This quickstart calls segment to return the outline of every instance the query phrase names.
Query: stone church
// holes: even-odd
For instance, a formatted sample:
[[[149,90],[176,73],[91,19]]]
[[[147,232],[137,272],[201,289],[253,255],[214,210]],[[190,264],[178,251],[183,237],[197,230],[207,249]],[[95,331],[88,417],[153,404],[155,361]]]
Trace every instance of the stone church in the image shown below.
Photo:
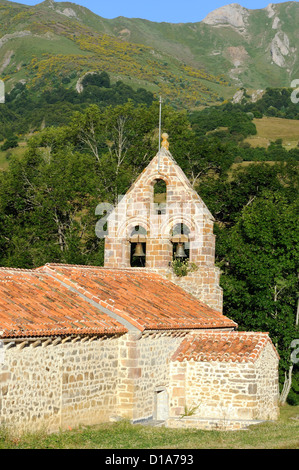
[[[109,215],[105,237],[105,267],[49,264],[33,270],[0,268],[0,423],[19,431],[44,429],[49,432],[72,427],[128,418],[133,423],[156,423],[170,427],[229,430],[240,429],[261,421],[278,419],[278,354],[266,332],[238,332],[238,325],[222,314],[222,291],[219,285],[220,270],[215,266],[215,238],[213,232],[213,217],[168,150],[167,136],[163,135],[162,148]],[[176,268],[186,268],[179,276]]]

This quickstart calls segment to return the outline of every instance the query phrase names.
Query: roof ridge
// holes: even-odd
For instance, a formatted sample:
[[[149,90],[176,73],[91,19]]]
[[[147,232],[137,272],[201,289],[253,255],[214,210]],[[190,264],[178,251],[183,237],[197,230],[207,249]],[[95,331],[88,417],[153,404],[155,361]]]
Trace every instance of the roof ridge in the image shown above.
[[[102,266],[90,265],[71,264],[70,264],[66,263],[46,263],[46,264],[41,266],[35,269],[42,269],[43,267],[50,266],[58,266],[71,267],[88,268],[93,268],[95,269],[100,268],[98,269],[103,268]]]
[[[20,272],[24,272],[29,273],[36,274],[36,272],[35,268],[31,268],[25,269],[27,268],[22,268],[4,267],[0,267],[0,271],[5,271]]]
[[[33,269],[36,270],[41,270],[46,267],[52,267],[50,266],[57,267],[66,267],[66,268],[70,267],[72,268],[97,269],[105,271],[119,272],[142,273],[158,275],[158,276],[163,277],[162,275],[157,272],[153,272],[151,268],[127,267],[121,268],[92,265],[69,264],[65,263],[47,263],[43,265]]]
[[[258,335],[269,335],[269,332],[265,332],[243,331],[230,330],[224,331],[219,331],[212,330],[214,331],[207,331],[195,332],[192,334],[199,335],[214,335],[218,334],[218,335],[237,334],[238,336],[243,335],[253,335],[251,336]]]

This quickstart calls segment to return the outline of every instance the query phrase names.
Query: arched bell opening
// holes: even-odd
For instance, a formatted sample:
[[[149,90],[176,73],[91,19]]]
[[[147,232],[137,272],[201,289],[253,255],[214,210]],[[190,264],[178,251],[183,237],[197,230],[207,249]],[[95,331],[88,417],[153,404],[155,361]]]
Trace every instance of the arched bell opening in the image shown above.
[[[173,227],[171,235],[171,239],[173,246],[173,259],[176,260],[178,259],[182,261],[189,260],[190,258],[190,243],[189,239],[190,231],[186,225],[182,223],[178,223]]]
[[[130,237],[130,267],[145,267],[146,261],[146,237],[147,233],[143,226],[136,225],[132,231]]]
[[[162,179],[158,179],[160,178],[154,180],[153,185],[153,201],[156,206],[156,213],[159,215],[164,214],[166,213],[167,191],[167,186],[166,182]]]

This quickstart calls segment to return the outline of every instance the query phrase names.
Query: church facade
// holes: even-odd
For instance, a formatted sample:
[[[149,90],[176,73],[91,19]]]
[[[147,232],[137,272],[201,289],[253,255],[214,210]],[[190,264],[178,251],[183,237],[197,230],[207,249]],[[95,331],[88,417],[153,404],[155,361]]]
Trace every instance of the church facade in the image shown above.
[[[237,324],[222,314],[222,291],[219,285],[219,271],[215,264],[215,238],[213,234],[213,217],[169,152],[166,142],[109,216],[105,247],[105,267],[48,264],[33,270],[0,268],[0,423],[20,431],[45,429],[49,432],[85,424],[90,425],[127,418],[134,423],[154,422],[171,427],[209,429],[242,429],[248,425],[278,418],[278,354],[266,332],[239,332]],[[189,267],[182,277],[174,271],[174,259],[189,262],[177,264]]]

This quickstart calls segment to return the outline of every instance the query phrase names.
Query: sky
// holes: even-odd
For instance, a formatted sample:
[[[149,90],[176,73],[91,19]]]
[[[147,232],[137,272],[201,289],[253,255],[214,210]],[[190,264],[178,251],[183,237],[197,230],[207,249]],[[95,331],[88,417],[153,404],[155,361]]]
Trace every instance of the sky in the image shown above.
[[[208,13],[220,7],[233,2],[233,0],[212,0],[208,1],[192,0],[146,0],[77,0],[72,2],[84,6],[100,16],[110,19],[115,17],[122,16],[129,18],[139,18],[146,19],[157,22],[182,23],[201,21]],[[282,1],[260,0],[242,0],[234,2],[248,9],[259,9],[264,8],[270,3],[282,3]],[[42,2],[38,1],[32,0],[18,0],[17,3],[31,5],[35,5]]]

